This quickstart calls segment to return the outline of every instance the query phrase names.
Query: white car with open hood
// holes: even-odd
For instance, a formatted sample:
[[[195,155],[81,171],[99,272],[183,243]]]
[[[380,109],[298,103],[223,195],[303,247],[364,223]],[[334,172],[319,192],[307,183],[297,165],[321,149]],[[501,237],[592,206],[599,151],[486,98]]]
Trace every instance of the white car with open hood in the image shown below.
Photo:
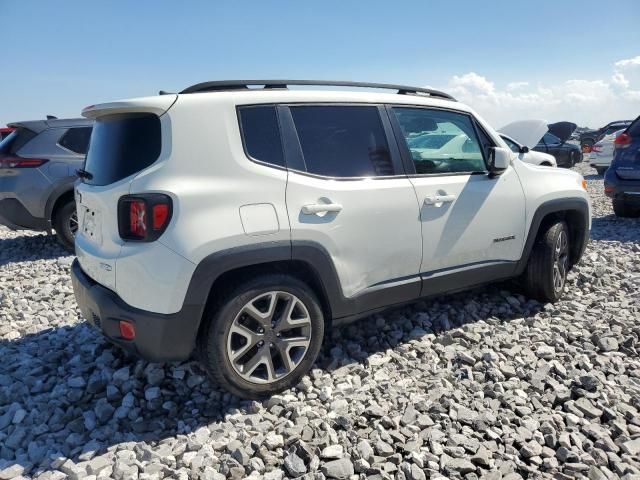
[[[607,135],[593,145],[589,157],[589,162],[590,166],[596,169],[599,175],[603,175],[610,166],[614,156],[615,150],[615,141],[618,136],[626,130],[624,129],[619,130]]]
[[[554,303],[563,293],[568,270],[579,261],[587,243],[591,225],[590,206],[583,177],[573,171],[539,167],[520,162],[492,127],[471,109],[444,93],[424,88],[364,83],[292,80],[208,81],[175,93],[86,107],[82,115],[95,120],[89,151],[75,191],[79,218],[75,261],[71,269],[77,302],[84,317],[118,346],[154,361],[184,360],[197,352],[206,370],[218,384],[244,397],[263,397],[295,385],[314,364],[326,330],[388,307],[504,279],[519,278],[529,296]],[[288,86],[355,87],[358,91],[292,89]]]
[[[546,153],[532,150],[539,142],[542,137],[548,132],[547,122],[543,120],[524,120],[514,122],[504,126],[498,132],[502,138],[512,151],[517,154],[519,159],[525,162],[541,166],[557,167],[557,163],[555,157]]]

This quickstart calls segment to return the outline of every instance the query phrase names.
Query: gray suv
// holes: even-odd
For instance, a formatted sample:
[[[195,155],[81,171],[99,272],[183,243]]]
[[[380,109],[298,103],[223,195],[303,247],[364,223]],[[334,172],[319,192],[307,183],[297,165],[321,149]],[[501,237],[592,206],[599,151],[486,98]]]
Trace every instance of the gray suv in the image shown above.
[[[0,143],[0,223],[12,229],[23,229],[49,231],[53,228],[63,246],[72,251],[74,247],[74,236],[77,229],[77,218],[73,193],[74,183],[77,178],[76,170],[81,169],[86,155],[91,134],[93,121],[84,119],[48,119],[8,124],[16,129]]]

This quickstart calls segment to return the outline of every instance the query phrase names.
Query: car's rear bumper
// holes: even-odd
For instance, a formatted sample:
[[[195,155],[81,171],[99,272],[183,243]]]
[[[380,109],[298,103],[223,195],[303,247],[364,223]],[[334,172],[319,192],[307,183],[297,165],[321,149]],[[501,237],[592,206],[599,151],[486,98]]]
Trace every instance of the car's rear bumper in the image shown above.
[[[195,308],[183,308],[180,312],[173,314],[160,314],[137,309],[125,303],[118,295],[94,281],[84,272],[76,258],[72,264],[71,275],[76,300],[84,318],[98,329],[113,343],[150,361],[158,362],[184,360],[190,357],[195,347],[195,341],[200,322],[199,311]],[[121,319],[133,324],[135,328],[135,338],[129,341],[121,337],[119,324]]]
[[[18,199],[14,198],[0,198],[0,223],[14,230],[24,229],[35,230],[46,230],[50,228],[49,222],[44,218],[40,218],[34,217]]]
[[[623,200],[629,203],[636,203],[640,204],[640,179],[626,179],[620,178],[612,168],[609,168],[606,173],[604,178],[605,194],[609,197],[618,200]]]

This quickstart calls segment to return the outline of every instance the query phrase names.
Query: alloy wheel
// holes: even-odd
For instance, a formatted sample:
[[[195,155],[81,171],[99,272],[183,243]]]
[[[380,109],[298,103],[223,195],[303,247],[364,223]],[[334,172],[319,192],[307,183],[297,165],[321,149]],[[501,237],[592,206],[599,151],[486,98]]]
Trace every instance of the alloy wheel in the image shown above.
[[[69,230],[71,233],[74,238],[76,234],[78,229],[78,218],[77,213],[75,210],[69,218],[68,224]]]
[[[553,277],[554,290],[557,292],[561,291],[565,284],[568,266],[568,241],[566,232],[562,229],[558,236],[554,250]]]
[[[253,383],[270,383],[280,380],[290,374],[304,358],[309,348],[312,332],[310,314],[303,302],[293,294],[282,291],[272,291],[256,296],[244,305],[233,321],[227,336],[227,357],[235,372],[246,381]]]

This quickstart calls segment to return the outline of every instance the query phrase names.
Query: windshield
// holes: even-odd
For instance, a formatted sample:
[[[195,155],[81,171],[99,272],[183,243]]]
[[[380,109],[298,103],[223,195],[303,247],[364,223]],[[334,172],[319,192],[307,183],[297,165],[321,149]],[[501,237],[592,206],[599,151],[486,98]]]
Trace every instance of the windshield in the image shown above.
[[[505,142],[510,149],[515,153],[520,153],[520,146],[513,141],[507,137],[501,135],[501,137]]]

